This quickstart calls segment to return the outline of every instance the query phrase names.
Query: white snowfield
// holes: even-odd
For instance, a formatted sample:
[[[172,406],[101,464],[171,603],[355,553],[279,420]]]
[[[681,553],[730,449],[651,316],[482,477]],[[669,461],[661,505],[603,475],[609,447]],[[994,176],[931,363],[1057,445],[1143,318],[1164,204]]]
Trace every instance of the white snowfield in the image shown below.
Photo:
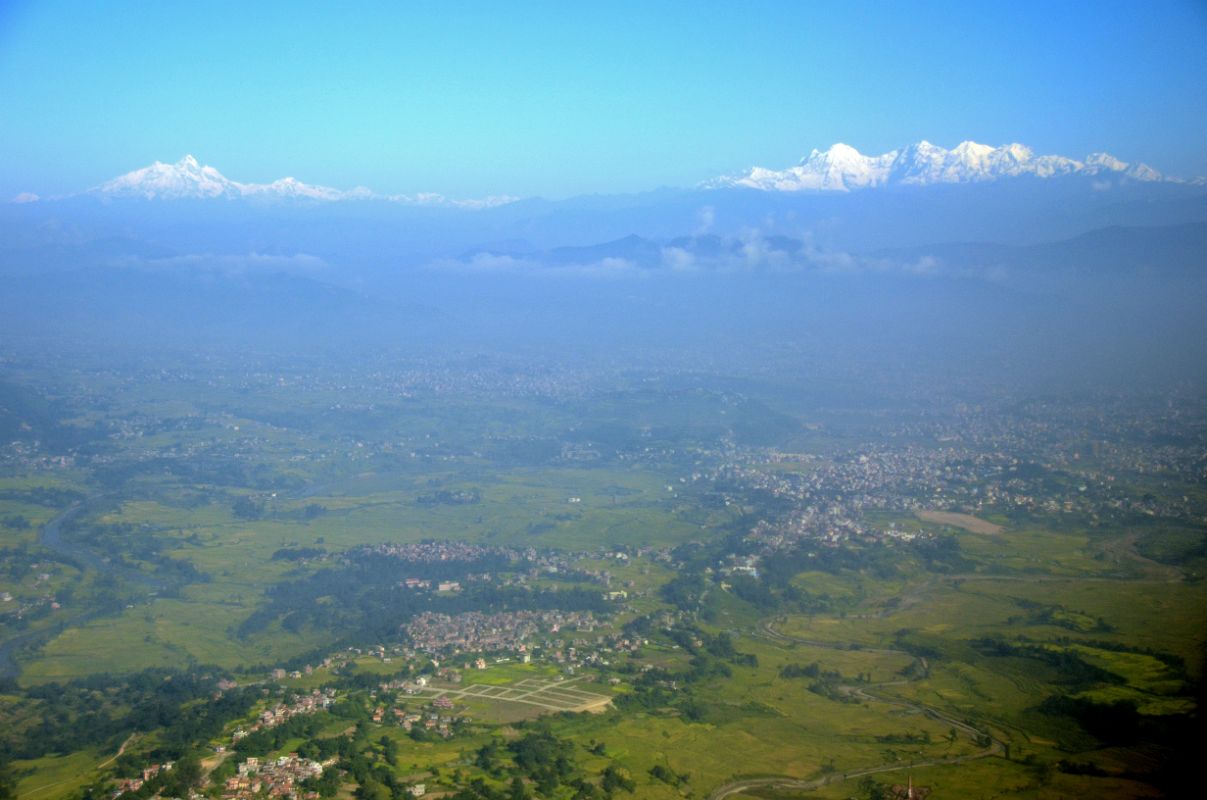
[[[848,191],[895,185],[924,185],[987,182],[1009,177],[1030,176],[1045,178],[1073,175],[1122,177],[1137,181],[1182,181],[1167,177],[1141,162],[1131,165],[1105,153],[1092,154],[1082,161],[1058,155],[1036,155],[1026,146],[1015,143],[997,147],[966,141],[950,149],[923,141],[876,156],[865,155],[849,145],[837,143],[825,151],[815,149],[797,165],[783,170],[754,167],[744,174],[718,178],[704,184],[705,188],[745,187],[768,191]]]
[[[487,208],[513,202],[518,198],[508,196],[495,196],[474,200],[454,200],[432,192],[413,195],[380,195],[364,187],[342,190],[324,186],[307,184],[292,177],[285,177],[267,184],[243,183],[229,179],[213,167],[200,164],[194,156],[187,155],[178,162],[169,164],[157,161],[149,166],[129,172],[95,187],[92,193],[110,197],[156,199],[225,199],[302,200],[326,202],[375,199],[408,204],[473,208]]]

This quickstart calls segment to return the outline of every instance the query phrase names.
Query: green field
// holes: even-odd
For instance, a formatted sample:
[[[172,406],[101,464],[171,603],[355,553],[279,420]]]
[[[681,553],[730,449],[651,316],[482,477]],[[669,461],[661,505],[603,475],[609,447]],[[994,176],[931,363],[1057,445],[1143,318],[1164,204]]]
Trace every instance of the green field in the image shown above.
[[[1,634],[18,642],[0,706],[0,723],[46,744],[11,763],[21,798],[75,800],[83,788],[172,752],[199,751],[215,768],[236,727],[254,728],[260,712],[317,688],[338,687],[337,706],[270,745],[275,756],[345,740],[356,743],[335,798],[357,797],[352,773],[379,768],[449,794],[477,779],[502,792],[519,773],[506,745],[544,727],[573,748],[567,772],[598,787],[607,768],[632,778],[635,797],[824,797],[868,799],[909,775],[941,797],[1155,796],[1174,736],[1191,729],[1204,668],[1207,586],[1196,573],[1203,545],[1194,488],[1161,473],[1172,461],[1129,471],[1069,458],[1069,438],[1082,442],[1078,424],[1056,445],[1012,436],[942,468],[920,467],[923,486],[865,483],[926,448],[958,449],[923,432],[928,414],[887,421],[879,410],[829,410],[824,425],[789,416],[791,392],[768,405],[731,388],[661,387],[541,397],[423,395],[379,383],[377,374],[314,383],[299,370],[218,376],[202,391],[193,379],[128,381],[103,373],[88,385],[111,399],[72,410],[69,425],[98,427],[87,470],[67,461],[28,461],[0,477]],[[526,665],[512,649],[484,653],[488,669],[464,668],[479,652],[442,653],[443,679],[427,653],[407,654],[401,628],[421,607],[483,616],[515,610],[516,597],[559,612],[591,608],[594,618],[534,633]],[[404,579],[441,572],[443,560],[377,561],[358,547],[452,541],[509,549],[503,559],[455,575],[464,585],[412,604]],[[219,703],[218,678],[242,704],[221,720],[188,717],[205,740],[182,743],[172,721]],[[982,477],[1014,500],[995,505],[961,479],[979,457],[999,464]],[[999,532],[970,533],[966,517],[917,518],[917,508],[938,508],[1001,525]],[[126,760],[101,769],[133,726],[142,731]],[[417,735],[407,735],[393,709],[424,715]],[[431,677],[427,689],[409,694],[381,683]],[[1109,499],[1108,483],[1136,488],[1126,502]],[[274,667],[302,670],[332,660],[296,678],[271,678]],[[930,489],[950,476],[946,491],[969,492],[958,502]],[[92,741],[73,729],[112,724]],[[454,705],[437,713],[430,702],[443,691]],[[198,675],[211,684],[170,692]],[[569,648],[592,655],[570,665]],[[565,782],[549,797],[574,797]],[[1132,501],[1149,506],[1111,515]]]

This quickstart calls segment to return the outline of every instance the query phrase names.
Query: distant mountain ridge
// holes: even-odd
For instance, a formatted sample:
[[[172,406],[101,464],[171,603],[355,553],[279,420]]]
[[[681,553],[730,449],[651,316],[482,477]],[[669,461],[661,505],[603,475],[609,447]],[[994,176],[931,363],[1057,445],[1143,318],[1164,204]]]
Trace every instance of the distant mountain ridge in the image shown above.
[[[749,188],[767,191],[832,191],[843,192],[889,186],[923,186],[939,184],[979,183],[1026,176],[1043,179],[1070,176],[1150,182],[1203,183],[1202,177],[1189,181],[1165,176],[1144,163],[1128,164],[1106,153],[1094,153],[1082,160],[1056,155],[1037,155],[1028,147],[1015,143],[995,147],[966,140],[949,150],[924,140],[900,149],[874,156],[865,155],[849,145],[838,143],[823,151],[815,149],[795,166],[782,170],[754,167],[742,174],[717,178],[702,184],[702,188]]]
[[[1203,254],[1207,249],[1207,222],[1163,226],[1111,226],[1060,240],[1024,246],[982,242],[947,242],[915,247],[888,248],[861,255],[819,248],[807,240],[786,236],[724,236],[701,234],[659,240],[634,235],[595,244],[557,247],[542,251],[470,250],[452,264],[495,271],[555,272],[568,269],[584,273],[621,275],[624,270],[667,273],[704,272],[803,274],[893,274],[987,280],[998,285],[1013,279],[1030,284],[1073,275],[1115,277],[1125,274],[1167,279],[1175,275],[1193,275],[1207,278]]]
[[[519,198],[508,196],[495,196],[477,200],[454,200],[435,193],[422,193],[414,195],[382,195],[362,186],[345,191],[325,186],[308,184],[289,176],[266,184],[243,183],[229,179],[212,166],[202,165],[193,155],[186,155],[178,162],[169,164],[157,161],[150,165],[119,176],[90,190],[90,194],[114,198],[132,198],[150,200],[222,199],[296,200],[330,202],[357,200],[382,200],[406,204],[444,206],[467,208],[488,208],[512,202]]]

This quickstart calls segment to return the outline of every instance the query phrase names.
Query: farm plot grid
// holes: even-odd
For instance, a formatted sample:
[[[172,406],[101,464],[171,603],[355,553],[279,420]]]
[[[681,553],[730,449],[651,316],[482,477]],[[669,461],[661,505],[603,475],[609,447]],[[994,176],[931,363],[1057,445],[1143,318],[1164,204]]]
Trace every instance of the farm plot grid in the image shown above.
[[[571,685],[583,679],[577,678],[564,681],[553,681],[530,678],[508,685],[471,684],[460,688],[427,686],[416,691],[418,695],[433,699],[443,696],[453,699],[462,698],[472,698],[532,705],[554,712],[570,711],[575,712],[600,710],[612,701],[609,696],[587,691]]]

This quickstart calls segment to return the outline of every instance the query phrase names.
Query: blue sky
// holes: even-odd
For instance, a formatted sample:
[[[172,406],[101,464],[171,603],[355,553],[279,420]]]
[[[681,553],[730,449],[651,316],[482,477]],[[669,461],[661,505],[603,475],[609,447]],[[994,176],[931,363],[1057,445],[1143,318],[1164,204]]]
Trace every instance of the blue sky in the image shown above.
[[[783,168],[811,150],[840,140],[874,153],[924,138],[948,147],[968,138],[991,144],[1020,141],[1036,150],[1079,157],[1098,149],[1175,174],[1207,174],[1207,6],[1203,2],[775,3],[342,3],[0,2],[0,197],[26,190],[47,194],[76,191],[157,159],[171,162],[189,151],[238,181],[264,181],[287,175],[343,188],[361,184],[386,192],[438,191],[456,197],[499,193],[556,196],[686,185],[754,164]]]

